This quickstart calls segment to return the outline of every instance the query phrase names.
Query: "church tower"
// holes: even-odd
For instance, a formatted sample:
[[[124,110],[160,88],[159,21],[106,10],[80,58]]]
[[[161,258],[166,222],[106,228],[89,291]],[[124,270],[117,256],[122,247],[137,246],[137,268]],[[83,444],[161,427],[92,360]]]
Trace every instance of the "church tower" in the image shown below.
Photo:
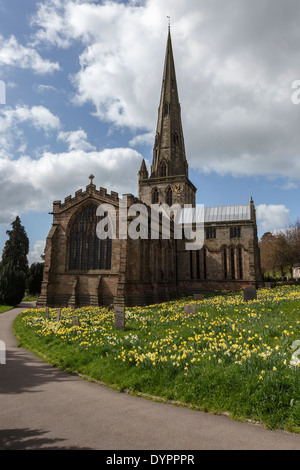
[[[141,201],[147,204],[159,204],[164,203],[170,206],[174,204],[191,204],[194,208],[195,204],[196,187],[190,182],[188,175],[188,164],[186,158],[184,140],[181,117],[181,108],[179,100],[173,53],[170,28],[169,26],[160,102],[158,113],[158,119],[153,154],[153,158],[150,177],[144,160],[143,160],[139,173],[138,182],[138,196]]]

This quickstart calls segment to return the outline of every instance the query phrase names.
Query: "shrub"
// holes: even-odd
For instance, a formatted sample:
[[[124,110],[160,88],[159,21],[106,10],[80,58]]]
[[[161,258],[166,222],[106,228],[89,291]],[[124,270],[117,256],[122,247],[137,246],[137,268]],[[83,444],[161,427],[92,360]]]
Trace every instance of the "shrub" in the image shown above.
[[[19,304],[22,300],[24,295],[26,284],[26,277],[24,272],[19,270],[13,269],[12,264],[8,264],[3,266],[0,272],[0,303],[8,305],[15,305]]]
[[[30,266],[29,271],[29,275],[27,279],[27,290],[30,295],[33,295],[40,294],[41,290],[41,285],[43,277],[43,273],[44,263],[34,263]]]

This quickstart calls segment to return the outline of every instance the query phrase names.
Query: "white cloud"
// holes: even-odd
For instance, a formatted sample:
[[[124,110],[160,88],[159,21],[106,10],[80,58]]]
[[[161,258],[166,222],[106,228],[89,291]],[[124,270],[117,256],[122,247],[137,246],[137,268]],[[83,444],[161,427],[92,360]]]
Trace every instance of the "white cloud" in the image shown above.
[[[42,74],[51,73],[60,69],[60,65],[56,62],[52,62],[46,59],[43,59],[37,51],[37,50],[31,47],[26,47],[18,43],[16,37],[12,35],[9,39],[5,39],[0,34],[0,65],[4,65],[18,67],[25,69],[29,68],[33,70],[36,74]]]
[[[290,211],[283,205],[270,205],[262,204],[257,206],[256,210],[258,225],[262,232],[266,232],[270,231],[271,232],[282,229],[289,225],[290,221]]]
[[[45,244],[45,240],[39,240],[35,241],[33,249],[28,253],[28,262],[29,266],[34,263],[40,263],[42,262],[41,255],[45,254],[44,253]]]
[[[52,92],[56,92],[57,90],[54,86],[50,85],[40,84],[35,84],[33,87],[33,89],[39,93]]]
[[[142,158],[140,154],[133,149],[125,148],[117,148],[100,151],[86,151],[78,149],[63,153],[44,152],[41,158],[37,160],[25,155],[16,160],[0,158],[0,200],[5,201],[5,211],[1,211],[0,223],[9,223],[12,217],[25,211],[46,211],[52,208],[52,201],[60,199],[63,201],[68,194],[73,195],[76,190],[85,187],[89,182],[88,177],[92,172],[95,176],[94,184],[107,188],[108,192],[117,191],[121,194],[131,192],[136,195],[137,187],[137,174],[140,167]]]
[[[0,109],[0,144],[1,148],[0,152],[0,156],[8,158],[12,158],[15,151],[20,152],[24,152],[26,148],[26,135],[23,125],[26,124],[39,131],[42,131],[47,134],[52,131],[57,131],[60,127],[60,119],[52,113],[48,109],[43,106],[35,106],[31,107],[18,105],[15,108],[7,107]]]
[[[284,184],[281,188],[282,189],[287,191],[292,190],[298,189],[298,184],[294,183],[296,182],[289,181],[288,182]]]
[[[10,125],[14,125],[20,123],[28,123],[37,129],[46,131],[58,129],[60,126],[60,122],[59,118],[52,113],[48,109],[43,106],[34,106],[30,108],[27,106],[18,106],[15,108],[5,108],[2,112],[9,124]]]
[[[43,42],[61,47],[69,47],[70,43],[70,38],[65,38],[67,25],[64,16],[64,11],[67,4],[66,1],[64,6],[60,0],[53,0],[49,1],[38,3],[38,7],[37,11],[31,20],[31,25],[39,27],[35,34],[33,44]]]
[[[274,175],[300,180],[300,137],[298,126],[300,108],[291,103],[292,84],[299,76],[300,51],[297,45],[300,39],[300,11],[296,0],[291,0],[288,5],[282,1],[269,0],[248,2],[244,0],[222,1],[190,0],[186,2],[170,0],[156,0],[120,2],[112,1],[101,2],[70,0],[41,2],[31,23],[36,29],[35,41],[39,44],[50,44],[65,48],[79,41],[84,49],[80,57],[80,68],[72,80],[77,90],[76,99],[77,104],[91,103],[98,118],[120,127],[128,127],[146,135],[155,132],[166,40],[167,26],[166,15],[171,16],[173,42],[187,153],[191,167],[222,174],[247,175]],[[133,138],[130,145],[140,141],[138,136]]]
[[[85,131],[81,129],[78,129],[80,130],[67,132],[61,131],[58,135],[58,140],[61,140],[67,143],[69,151],[74,150],[80,150],[87,151],[96,150],[96,148],[87,141],[87,135]]]
[[[138,145],[153,145],[154,143],[155,137],[154,133],[150,132],[148,133],[147,133],[135,136],[135,137],[130,140],[129,145],[132,147],[134,147]]]

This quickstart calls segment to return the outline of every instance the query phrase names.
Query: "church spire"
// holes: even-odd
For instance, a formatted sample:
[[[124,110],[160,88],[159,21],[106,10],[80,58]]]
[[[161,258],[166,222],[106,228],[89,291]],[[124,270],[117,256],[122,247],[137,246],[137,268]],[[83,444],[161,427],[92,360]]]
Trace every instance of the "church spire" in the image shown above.
[[[197,188],[189,181],[188,172],[188,166],[186,158],[184,141],[181,118],[181,109],[178,94],[170,27],[169,26],[161,92],[155,141],[153,152],[153,159],[149,178],[145,162],[142,163],[138,179],[138,195],[140,200],[147,204],[166,204],[171,207],[174,203],[183,206],[189,204],[195,207],[196,195]]]
[[[151,169],[151,177],[159,177],[181,175],[188,176],[188,167],[186,159],[184,141],[181,118],[181,109],[179,100],[174,60],[170,27],[169,25],[165,60],[161,93],[155,142],[153,154],[153,161]]]

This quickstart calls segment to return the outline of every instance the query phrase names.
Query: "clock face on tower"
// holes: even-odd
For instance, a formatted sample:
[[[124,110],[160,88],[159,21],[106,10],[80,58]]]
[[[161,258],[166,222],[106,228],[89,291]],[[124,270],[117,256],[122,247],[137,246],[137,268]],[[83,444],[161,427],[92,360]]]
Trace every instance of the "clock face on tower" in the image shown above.
[[[176,183],[173,188],[175,193],[179,194],[183,192],[184,186],[182,183]]]

